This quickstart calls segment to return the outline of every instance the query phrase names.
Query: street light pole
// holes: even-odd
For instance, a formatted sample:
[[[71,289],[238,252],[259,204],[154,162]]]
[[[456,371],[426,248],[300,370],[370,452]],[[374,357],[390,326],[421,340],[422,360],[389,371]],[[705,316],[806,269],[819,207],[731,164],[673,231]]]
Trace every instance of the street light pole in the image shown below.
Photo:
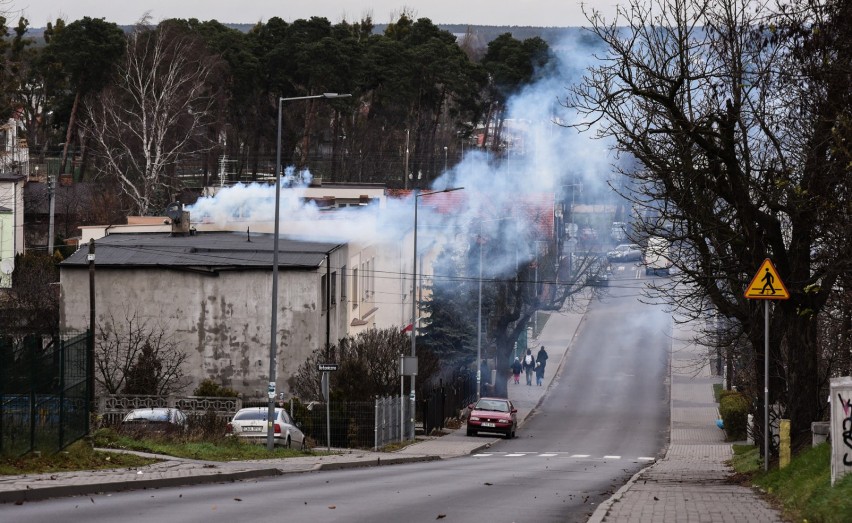
[[[416,359],[417,310],[419,303],[417,296],[417,240],[418,208],[418,198],[439,193],[451,192],[463,189],[463,187],[457,187],[425,192],[419,192],[416,187],[413,192],[414,214],[413,245],[412,288],[412,318],[411,341],[411,357]],[[415,375],[412,373],[410,383],[410,401],[411,415],[410,419],[411,427],[411,437],[414,438],[414,426],[416,418],[416,410]]]
[[[319,95],[295,97],[279,97],[278,104],[275,190],[274,228],[273,245],[271,314],[271,328],[269,354],[268,412],[267,419],[267,449],[271,451],[274,447],[274,401],[276,393],[277,325],[278,291],[278,276],[279,242],[281,158],[282,118],[282,108],[284,102],[298,100],[319,99],[317,98],[332,99],[350,97],[352,94],[324,93]]]

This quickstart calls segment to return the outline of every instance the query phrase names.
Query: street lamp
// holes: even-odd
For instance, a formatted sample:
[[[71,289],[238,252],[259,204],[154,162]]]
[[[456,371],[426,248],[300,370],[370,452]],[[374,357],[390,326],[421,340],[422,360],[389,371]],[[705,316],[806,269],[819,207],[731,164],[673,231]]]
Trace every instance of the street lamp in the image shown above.
[[[418,198],[435,194],[457,191],[463,189],[463,187],[457,187],[419,193],[416,187],[413,192],[414,212],[413,246],[412,291],[412,318],[411,341],[411,357],[416,358],[417,310],[419,303],[417,296],[417,236]],[[414,424],[416,413],[415,409],[416,405],[415,398],[415,375],[412,373],[410,383],[410,398],[412,437],[414,436]]]
[[[352,94],[324,93],[323,94],[297,97],[279,97],[278,102],[277,136],[274,222],[272,284],[271,317],[271,329],[269,353],[268,415],[267,420],[267,449],[271,451],[274,449],[274,400],[276,392],[277,317],[278,295],[278,273],[280,198],[281,166],[282,109],[283,103],[289,101],[325,98],[326,99],[347,98]]]

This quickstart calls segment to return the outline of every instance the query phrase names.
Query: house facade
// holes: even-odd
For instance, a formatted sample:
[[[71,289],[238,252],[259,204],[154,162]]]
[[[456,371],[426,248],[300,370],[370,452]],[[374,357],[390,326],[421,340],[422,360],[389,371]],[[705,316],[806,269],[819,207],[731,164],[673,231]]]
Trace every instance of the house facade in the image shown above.
[[[185,236],[174,236],[169,233],[141,234],[112,234],[96,241],[95,278],[95,320],[98,328],[109,325],[126,326],[129,320],[167,335],[188,358],[183,369],[190,381],[190,390],[204,379],[211,378],[250,397],[265,398],[268,384],[272,309],[271,303],[273,243],[270,235],[223,232],[202,232]],[[328,278],[338,277],[333,269],[348,263],[346,246],[340,244],[283,240],[279,241],[279,259],[276,356],[277,390],[289,394],[288,380],[311,353],[346,329],[338,300],[328,300]],[[84,246],[60,265],[61,303],[60,320],[62,329],[84,330],[89,324],[89,265]]]
[[[26,181],[25,176],[5,174],[0,173],[0,288],[7,288],[11,287],[15,255],[23,253],[25,248],[24,241],[24,186]]]

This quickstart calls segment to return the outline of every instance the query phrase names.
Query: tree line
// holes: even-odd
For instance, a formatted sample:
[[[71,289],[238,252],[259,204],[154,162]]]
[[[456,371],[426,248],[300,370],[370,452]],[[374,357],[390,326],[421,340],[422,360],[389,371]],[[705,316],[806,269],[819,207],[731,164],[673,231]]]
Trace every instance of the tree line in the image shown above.
[[[22,17],[11,31],[0,18],[6,36],[0,44],[0,117],[19,117],[33,163],[42,164],[48,158],[59,158],[59,173],[96,183],[115,194],[125,214],[157,214],[188,186],[199,187],[213,182],[265,180],[274,174],[279,99],[332,92],[353,94],[350,99],[312,100],[282,104],[282,164],[311,169],[313,176],[332,181],[379,182],[393,187],[426,186],[451,162],[458,162],[466,149],[488,147],[501,151],[499,130],[507,95],[539,76],[553,56],[547,43],[538,36],[519,41],[506,32],[483,47],[471,32],[460,38],[424,18],[416,19],[405,13],[376,34],[371,18],[334,24],[320,17],[288,23],[276,16],[243,32],[214,21],[170,19],[155,25],[144,19],[126,31],[110,21],[88,17],[70,22],[59,19],[44,28],[43,42],[27,36],[28,21]]]

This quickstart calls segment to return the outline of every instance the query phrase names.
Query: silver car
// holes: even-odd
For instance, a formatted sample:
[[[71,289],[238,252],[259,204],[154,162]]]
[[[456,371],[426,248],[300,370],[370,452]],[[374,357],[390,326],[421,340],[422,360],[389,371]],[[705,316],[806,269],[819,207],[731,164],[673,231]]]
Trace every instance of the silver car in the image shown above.
[[[607,257],[609,261],[619,262],[634,261],[638,261],[642,259],[643,252],[640,246],[636,244],[622,244],[617,246],[614,250],[608,252]]]
[[[227,434],[243,438],[254,443],[265,443],[267,439],[267,429],[268,407],[241,408],[227,425]],[[295,424],[285,409],[281,408],[275,408],[275,417],[273,422],[274,438],[274,445],[288,448],[305,449],[305,438],[303,433]]]

